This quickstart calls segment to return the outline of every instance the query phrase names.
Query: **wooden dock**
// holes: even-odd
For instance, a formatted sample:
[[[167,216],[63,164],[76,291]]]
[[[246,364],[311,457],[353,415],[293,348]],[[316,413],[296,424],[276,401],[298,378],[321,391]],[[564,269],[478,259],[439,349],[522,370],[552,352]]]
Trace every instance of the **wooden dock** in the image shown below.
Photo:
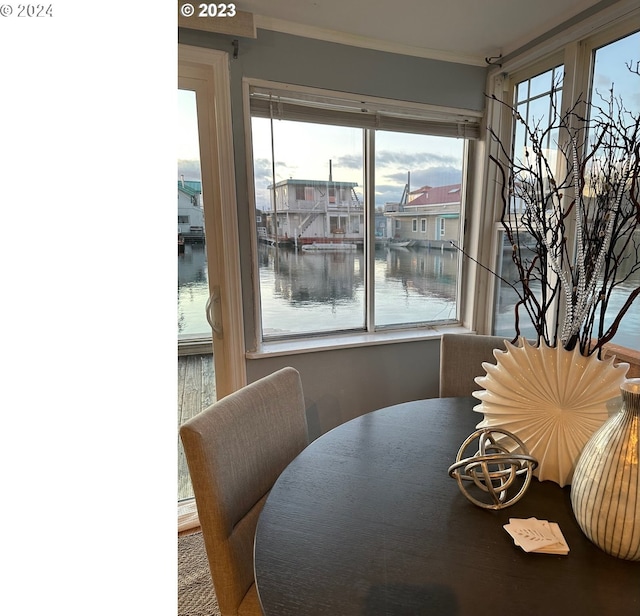
[[[188,420],[202,411],[216,400],[215,375],[213,357],[211,353],[206,355],[190,355],[178,357],[178,428]],[[178,501],[193,497],[190,479],[182,445],[178,435]]]

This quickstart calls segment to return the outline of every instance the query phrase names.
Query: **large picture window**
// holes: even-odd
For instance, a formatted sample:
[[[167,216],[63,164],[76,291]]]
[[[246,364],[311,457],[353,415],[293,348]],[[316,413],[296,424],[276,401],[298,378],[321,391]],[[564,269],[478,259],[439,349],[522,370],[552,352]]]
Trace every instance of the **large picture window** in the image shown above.
[[[459,253],[450,242],[459,243],[464,204],[462,200],[467,139],[478,136],[478,126],[474,119],[420,117],[415,112],[400,114],[362,109],[346,110],[334,101],[297,99],[294,92],[276,93],[263,87],[250,90],[255,205],[260,305],[259,314],[263,340],[344,331],[374,331],[379,329],[423,326],[458,320]],[[447,234],[442,232],[447,217]]]

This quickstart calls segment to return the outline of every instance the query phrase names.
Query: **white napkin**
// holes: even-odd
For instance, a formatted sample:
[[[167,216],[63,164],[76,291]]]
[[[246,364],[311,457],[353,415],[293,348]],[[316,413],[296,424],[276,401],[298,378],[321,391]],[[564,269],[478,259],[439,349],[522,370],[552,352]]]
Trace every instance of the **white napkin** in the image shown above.
[[[521,519],[511,518],[508,524],[504,525],[505,530],[512,536],[515,544],[527,552],[567,555],[569,551],[568,545],[559,527],[556,523],[538,519],[534,517],[527,519]]]

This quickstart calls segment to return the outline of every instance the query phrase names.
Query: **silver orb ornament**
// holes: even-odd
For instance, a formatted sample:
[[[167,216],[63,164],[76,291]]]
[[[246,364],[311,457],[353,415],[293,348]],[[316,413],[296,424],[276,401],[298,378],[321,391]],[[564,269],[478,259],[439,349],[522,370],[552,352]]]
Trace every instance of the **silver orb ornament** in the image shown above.
[[[469,501],[482,508],[496,510],[515,504],[525,494],[533,476],[533,471],[539,462],[530,455],[523,442],[511,432],[493,427],[477,430],[463,442],[456,457],[456,462],[448,468],[449,475],[456,480],[461,491]],[[467,452],[476,440],[475,454],[469,456]]]

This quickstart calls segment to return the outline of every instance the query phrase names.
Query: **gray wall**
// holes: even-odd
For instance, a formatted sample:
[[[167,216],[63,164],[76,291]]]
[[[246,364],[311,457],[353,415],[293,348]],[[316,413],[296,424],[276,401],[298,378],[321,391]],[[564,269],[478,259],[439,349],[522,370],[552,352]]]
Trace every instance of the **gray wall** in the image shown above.
[[[232,37],[196,31],[179,29],[179,43],[222,50],[230,54],[231,95],[243,296],[244,306],[252,306],[250,207],[248,196],[245,141],[242,99],[242,78],[249,77],[380,97],[476,110],[483,110],[486,68],[404,56],[260,30],[257,39],[239,39],[239,56],[233,60]],[[285,365],[292,365],[301,372],[312,436],[326,431],[342,422],[374,409],[408,400],[438,396],[439,340],[428,340],[421,342],[401,343],[361,348],[318,352],[281,357],[247,360],[247,374],[250,382]],[[254,339],[255,323],[251,310],[245,310],[245,337],[250,348]]]
[[[310,436],[314,438],[347,420],[372,410],[407,401],[438,396],[439,360],[439,337],[419,342],[399,343],[368,347],[352,348],[254,360],[248,362],[248,380],[253,381],[282,367],[290,365],[300,371],[305,397]]]

